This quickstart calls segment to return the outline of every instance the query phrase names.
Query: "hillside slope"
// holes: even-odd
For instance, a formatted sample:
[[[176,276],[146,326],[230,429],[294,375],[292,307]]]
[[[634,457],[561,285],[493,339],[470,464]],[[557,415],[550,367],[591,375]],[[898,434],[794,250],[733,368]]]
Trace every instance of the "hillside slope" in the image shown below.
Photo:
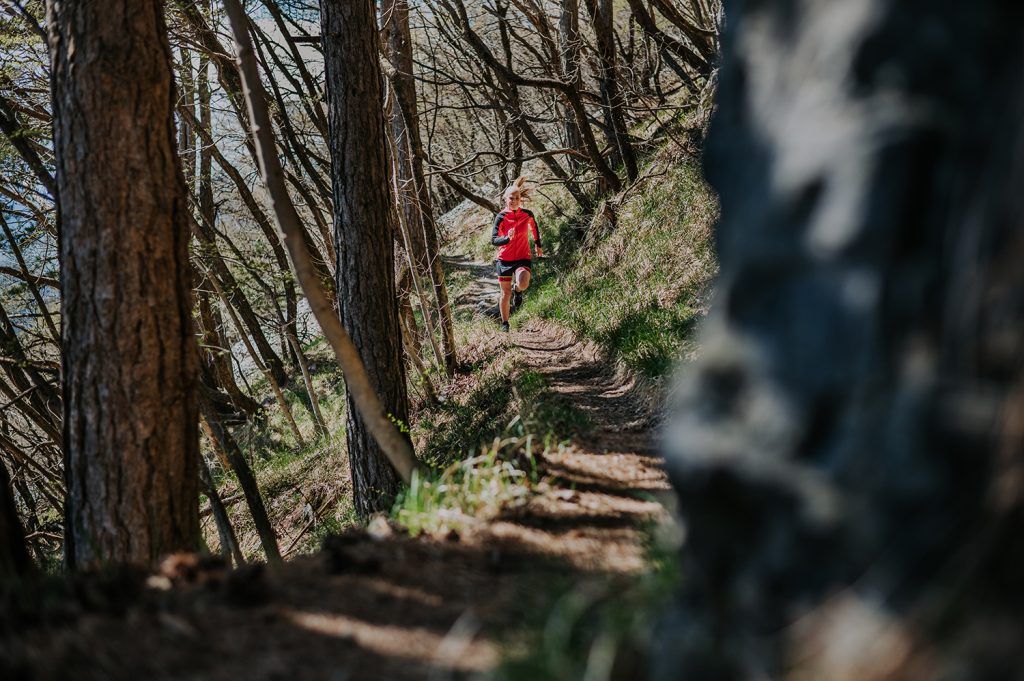
[[[579,337],[594,341],[629,368],[651,378],[664,378],[676,363],[695,352],[694,332],[700,318],[706,315],[711,283],[718,269],[713,247],[713,229],[719,214],[717,199],[703,179],[698,156],[671,134],[647,160],[638,181],[602,203],[595,215],[579,215],[566,195],[544,188],[528,206],[537,216],[549,258],[534,263],[534,280],[518,319],[537,317],[565,325]],[[448,254],[459,262],[470,260],[489,268],[495,253],[489,242],[491,215],[467,201],[442,219],[449,237]],[[453,267],[458,282],[458,267]]]
[[[419,450],[436,470],[404,493],[390,516],[362,525],[352,515],[345,491],[342,436],[295,451],[278,430],[252,434],[245,444],[264,453],[257,470],[289,562],[274,571],[259,565],[229,572],[216,558],[176,557],[154,575],[118,573],[47,582],[5,595],[0,623],[0,676],[58,679],[74,668],[78,678],[189,678],[418,679],[482,673],[500,679],[640,678],[657,611],[674,585],[672,499],[656,450],[660,381],[673,361],[694,350],[692,329],[715,267],[709,240],[716,209],[693,161],[666,147],[650,158],[641,181],[614,201],[615,225],[563,213],[557,195],[535,207],[554,257],[540,265],[526,307],[516,314],[513,333],[501,334],[494,320],[495,283],[480,234],[490,217],[462,209],[459,224],[451,224],[448,265],[457,313],[463,371],[451,382],[437,381],[439,405],[418,398],[411,428]],[[315,351],[317,382],[332,422],[342,422],[337,374]],[[238,502],[231,511],[250,559],[258,559],[257,541]],[[216,534],[208,527],[207,541],[216,548]],[[231,500],[231,481],[221,488]]]

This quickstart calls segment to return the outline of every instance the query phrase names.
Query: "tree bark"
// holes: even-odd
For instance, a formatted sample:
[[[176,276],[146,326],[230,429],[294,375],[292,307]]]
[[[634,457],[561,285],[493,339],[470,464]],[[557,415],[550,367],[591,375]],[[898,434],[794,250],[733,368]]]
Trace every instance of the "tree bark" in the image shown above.
[[[374,4],[371,0],[323,0],[321,6],[333,173],[334,223],[338,301],[343,326],[347,329],[390,419],[408,424],[408,402],[394,279],[393,226],[383,104],[383,92]],[[398,476],[381,451],[349,396],[347,438],[356,512],[364,516],[390,508],[400,485]]]
[[[62,254],[64,455],[68,492],[65,525],[65,559],[70,568],[85,569],[116,562],[151,565],[166,553],[198,547],[198,430],[196,392],[197,349],[192,326],[187,193],[177,155],[173,110],[175,95],[171,56],[161,3],[151,0],[128,4],[99,0],[73,0],[48,5],[52,67],[54,141]]]
[[[629,180],[635,180],[639,173],[636,157],[630,138],[623,111],[625,105],[620,88],[615,45],[613,0],[586,0],[596,38],[598,55],[600,64],[599,78],[601,95],[604,107],[606,135],[609,145],[618,150],[617,156],[624,166]]]
[[[679,389],[665,454],[686,525],[682,570],[686,577],[675,615],[666,626],[656,679],[857,679],[914,681],[1021,678],[1024,629],[1020,576],[1024,571],[1024,279],[1024,124],[1024,5],[993,0],[948,4],[812,0],[728,4],[717,110],[705,148],[708,179],[721,196],[722,218],[717,237],[722,272],[699,360]]]
[[[301,221],[287,191],[285,175],[276,151],[271,122],[248,31],[248,20],[239,0],[224,0],[238,50],[237,61],[243,83],[247,109],[253,124],[251,132],[263,181],[271,198],[277,220],[293,263],[296,276],[309,302],[311,310],[333,350],[344,374],[349,407],[355,407],[367,430],[402,481],[410,482],[416,470],[420,468],[414,457],[410,441],[396,428],[395,420],[374,388],[371,377],[352,339],[334,312],[303,239]],[[394,285],[390,275],[383,283]]]
[[[580,49],[581,43],[579,28],[579,0],[561,0],[559,18],[559,49],[561,53],[562,69],[565,79],[581,89]],[[568,107],[564,107],[564,125],[565,147],[583,152],[584,148],[579,126]],[[580,159],[570,156],[568,161],[571,169],[576,172],[580,165]]]
[[[446,372],[452,376],[457,360],[453,320],[442,263],[432,200],[424,171],[424,159],[413,69],[412,39],[409,24],[409,8],[407,0],[385,0],[382,6],[382,16],[388,19],[384,29],[393,90],[390,109],[390,120],[397,158],[396,172],[402,197],[401,204],[409,231],[413,255],[419,272],[429,278],[437,304]]]

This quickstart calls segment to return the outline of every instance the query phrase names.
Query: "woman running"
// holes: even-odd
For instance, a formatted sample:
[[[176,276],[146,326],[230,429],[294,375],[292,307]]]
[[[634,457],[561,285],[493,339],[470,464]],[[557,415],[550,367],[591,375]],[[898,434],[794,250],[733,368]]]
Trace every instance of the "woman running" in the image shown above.
[[[502,192],[506,209],[496,215],[492,230],[491,241],[497,248],[496,270],[501,291],[499,309],[502,321],[502,330],[508,332],[510,311],[519,307],[522,302],[522,293],[529,287],[531,272],[531,255],[528,232],[532,229],[537,256],[543,257],[542,245],[538,226],[532,212],[522,208],[520,203],[528,197],[528,191],[524,186],[527,178],[521,176]]]

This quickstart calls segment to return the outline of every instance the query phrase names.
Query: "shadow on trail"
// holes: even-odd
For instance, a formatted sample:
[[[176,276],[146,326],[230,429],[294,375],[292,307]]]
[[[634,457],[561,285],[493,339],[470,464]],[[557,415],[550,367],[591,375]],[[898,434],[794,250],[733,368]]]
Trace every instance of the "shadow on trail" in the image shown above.
[[[524,505],[445,536],[415,538],[389,531],[374,537],[362,529],[329,539],[320,553],[297,559],[274,571],[251,568],[230,572],[218,569],[158,577],[148,588],[140,575],[132,588],[96,590],[85,576],[59,599],[45,593],[0,596],[0,676],[13,679],[113,679],[296,680],[459,679],[493,668],[500,660],[499,640],[531,615],[549,611],[554,584],[637,574],[648,568],[639,525],[666,516],[662,505],[651,499],[668,488],[653,445],[651,410],[640,386],[603,360],[595,350],[556,326],[538,322],[510,335],[510,342],[523,348],[523,362],[546,377],[550,389],[589,415],[591,426],[563,446],[547,450],[539,463],[547,482]],[[120,594],[116,606],[106,606],[107,592]],[[465,264],[483,273],[483,265]]]

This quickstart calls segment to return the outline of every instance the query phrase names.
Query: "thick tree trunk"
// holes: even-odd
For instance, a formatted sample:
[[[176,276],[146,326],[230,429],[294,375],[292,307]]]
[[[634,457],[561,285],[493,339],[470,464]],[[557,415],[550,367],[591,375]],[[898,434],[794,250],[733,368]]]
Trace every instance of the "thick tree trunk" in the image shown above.
[[[408,437],[402,435],[373,386],[371,378],[350,335],[343,326],[323,288],[303,238],[301,221],[287,190],[285,173],[277,155],[271,123],[248,29],[250,23],[239,0],[224,0],[237,48],[237,62],[243,83],[247,111],[252,121],[252,137],[262,178],[269,195],[298,280],[309,302],[311,311],[319,324],[343,371],[350,404],[356,407],[364,424],[402,480],[409,482],[420,467],[416,461]]]
[[[391,126],[397,157],[397,174],[402,194],[402,206],[411,241],[411,245],[418,271],[430,281],[438,310],[446,373],[452,375],[457,361],[452,313],[441,258],[433,205],[423,166],[424,155],[419,127],[413,66],[412,42],[409,24],[409,8],[407,0],[385,0],[382,7],[382,16],[388,19],[384,27],[388,58],[392,72],[390,79],[394,90],[390,112]]]
[[[195,388],[197,354],[192,325],[187,194],[177,155],[173,109],[175,98],[170,51],[161,2],[142,0],[133,4],[74,0],[49,5],[57,189],[62,233],[64,449],[67,486],[65,557],[69,567],[80,569],[116,562],[151,565],[165,553],[198,547],[198,426]]]
[[[374,3],[370,0],[323,0],[321,8],[332,156],[337,287],[341,319],[361,357],[374,388],[391,418],[404,424],[408,422],[408,402],[394,279],[393,246],[394,231],[389,182],[389,167],[383,110],[383,94]],[[349,395],[347,438],[356,510],[362,515],[389,509],[399,488],[399,477],[374,440]]]
[[[1024,616],[1020,577],[1024,570],[1024,416],[1024,198],[1024,5],[994,0],[960,3],[810,0],[730,4],[724,37],[719,106],[706,147],[708,177],[722,198],[720,287],[697,367],[683,386],[667,441],[668,466],[686,520],[685,585],[673,625],[666,626],[659,679],[1020,679]]]

